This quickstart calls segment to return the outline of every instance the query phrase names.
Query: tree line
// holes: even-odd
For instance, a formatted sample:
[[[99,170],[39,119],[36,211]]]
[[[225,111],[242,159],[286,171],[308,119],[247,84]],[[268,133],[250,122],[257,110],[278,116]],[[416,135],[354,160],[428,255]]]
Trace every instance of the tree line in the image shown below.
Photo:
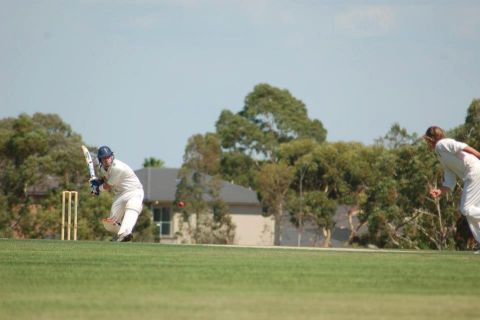
[[[351,230],[350,241],[359,245],[372,244],[383,248],[466,249],[469,230],[456,207],[462,190],[459,184],[450,197],[434,200],[428,196],[429,188],[442,182],[442,168],[417,134],[408,132],[396,122],[384,136],[367,146],[357,142],[328,142],[326,130],[321,121],[309,118],[305,104],[286,90],[262,83],[255,86],[245,99],[243,109],[236,113],[229,110],[222,110],[215,125],[215,132],[194,135],[187,141],[176,199],[188,200],[183,212],[186,223],[193,214],[199,216],[208,211],[213,213],[212,218],[197,219],[195,227],[187,223],[195,242],[232,243],[234,227],[228,214],[228,207],[219,196],[220,180],[226,180],[256,190],[266,215],[273,215],[278,222],[286,215],[296,227],[301,238],[306,222],[314,225],[324,237],[324,245],[328,246],[335,222],[333,218],[338,205],[348,205],[350,217],[355,215],[368,231],[359,235],[355,229]],[[98,221],[108,213],[111,201],[110,193],[103,193],[98,199],[90,196],[83,157],[79,156],[79,146],[83,144],[81,136],[73,131],[58,115],[37,113],[31,116],[22,113],[18,118],[0,119],[0,237],[31,238],[58,238],[60,223],[58,208],[61,190],[79,190],[81,200],[79,210],[79,236],[83,239],[105,239],[109,236]],[[465,142],[476,148],[480,148],[480,100],[473,100],[466,112],[465,122],[447,131],[449,136]],[[136,227],[137,239],[153,242],[158,234],[147,207]],[[275,243],[279,245],[282,223],[276,223]],[[145,160],[144,166],[163,164],[161,160],[150,158]],[[203,194],[208,194],[210,201],[204,201]]]
[[[217,120],[214,133],[198,134],[190,138],[187,144],[183,168],[205,175],[217,177],[256,190],[266,215],[273,215],[276,220],[275,244],[281,244],[281,220],[286,214],[298,230],[301,238],[306,222],[312,223],[324,238],[324,245],[329,247],[332,231],[335,225],[334,216],[338,205],[348,205],[350,218],[357,215],[361,226],[367,226],[367,233],[359,234],[355,228],[351,228],[350,243],[361,245],[371,244],[383,248],[451,249],[463,249],[467,247],[470,234],[466,221],[460,214],[457,206],[461,192],[460,183],[450,197],[434,200],[428,196],[429,187],[442,183],[443,171],[434,155],[416,133],[409,133],[397,123],[393,124],[390,130],[371,145],[366,146],[357,142],[330,142],[326,140],[327,133],[320,120],[309,119],[306,106],[287,90],[277,88],[267,84],[259,84],[246,96],[242,110],[236,113],[224,109]],[[480,100],[473,100],[468,108],[465,123],[447,131],[449,136],[467,143],[477,149],[480,145]],[[184,212],[187,216],[200,211],[187,207]],[[202,184],[184,180],[191,188]],[[180,196],[185,197],[194,194],[183,191]]]

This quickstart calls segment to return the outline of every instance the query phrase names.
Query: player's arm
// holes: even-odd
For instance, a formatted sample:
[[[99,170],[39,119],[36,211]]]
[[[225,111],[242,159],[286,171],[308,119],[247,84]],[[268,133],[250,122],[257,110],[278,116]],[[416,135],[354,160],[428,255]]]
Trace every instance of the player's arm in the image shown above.
[[[101,177],[103,178],[99,179],[99,185],[98,183],[99,191],[101,191],[108,190],[112,188],[112,185],[108,183],[106,178],[105,177]]]
[[[451,192],[454,188],[456,184],[456,177],[454,173],[450,170],[449,169],[444,167],[444,177],[443,181],[442,186],[438,188],[434,188],[430,190],[430,196],[433,198],[437,198],[447,193]]]
[[[102,189],[107,190],[111,189],[112,187],[111,185],[106,182],[103,182],[102,187]]]
[[[464,148],[463,151],[471,154],[480,159],[480,152],[473,148],[469,146],[468,146]]]

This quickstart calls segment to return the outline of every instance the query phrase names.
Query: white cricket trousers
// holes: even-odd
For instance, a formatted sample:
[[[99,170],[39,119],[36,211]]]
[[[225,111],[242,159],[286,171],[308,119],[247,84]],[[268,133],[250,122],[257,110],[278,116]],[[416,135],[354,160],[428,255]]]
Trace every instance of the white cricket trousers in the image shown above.
[[[460,210],[462,214],[466,217],[470,228],[474,237],[479,244],[480,242],[480,174],[480,165],[470,168],[464,180],[463,190],[460,205]]]
[[[121,220],[121,225],[117,235],[125,234],[126,235],[132,233],[134,227],[137,221],[138,217],[141,212],[143,207],[143,203],[144,193],[143,189],[136,189],[115,196],[111,209],[110,218],[114,219],[115,221],[120,222]]]

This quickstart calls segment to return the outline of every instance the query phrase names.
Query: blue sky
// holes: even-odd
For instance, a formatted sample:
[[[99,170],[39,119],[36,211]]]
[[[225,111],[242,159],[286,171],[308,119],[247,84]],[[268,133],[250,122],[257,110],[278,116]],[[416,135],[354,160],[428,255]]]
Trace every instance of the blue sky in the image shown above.
[[[16,117],[21,113],[57,113],[90,145],[109,145],[119,158],[135,169],[141,168],[144,158],[153,157],[163,159],[168,167],[180,167],[188,138],[194,134],[212,132],[221,110],[241,111],[245,97],[256,84],[265,82],[288,91],[306,104],[310,118],[320,119],[328,131],[327,141],[359,141],[367,145],[386,133],[395,121],[412,132],[423,133],[427,126],[434,124],[450,129],[464,122],[467,109],[473,98],[480,98],[480,1],[355,1],[209,0],[163,0],[0,0],[0,118]]]

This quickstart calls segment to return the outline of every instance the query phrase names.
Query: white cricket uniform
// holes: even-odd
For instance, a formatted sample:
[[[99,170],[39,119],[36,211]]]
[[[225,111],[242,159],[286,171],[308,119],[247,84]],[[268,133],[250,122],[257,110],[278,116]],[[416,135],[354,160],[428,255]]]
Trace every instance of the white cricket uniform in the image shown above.
[[[111,166],[106,171],[102,166],[100,175],[104,180],[105,182],[111,186],[114,193],[114,198],[111,209],[110,218],[118,222],[122,221],[118,234],[127,234],[131,233],[142,210],[143,204],[144,193],[142,185],[132,169],[126,164],[119,160],[114,159]]]
[[[464,184],[460,205],[460,211],[466,217],[473,235],[478,243],[480,242],[480,159],[469,153],[463,151],[468,145],[453,139],[445,138],[437,142],[435,147],[435,151],[444,169],[444,177],[443,186],[447,187],[453,190],[456,184],[456,177],[462,179]]]

